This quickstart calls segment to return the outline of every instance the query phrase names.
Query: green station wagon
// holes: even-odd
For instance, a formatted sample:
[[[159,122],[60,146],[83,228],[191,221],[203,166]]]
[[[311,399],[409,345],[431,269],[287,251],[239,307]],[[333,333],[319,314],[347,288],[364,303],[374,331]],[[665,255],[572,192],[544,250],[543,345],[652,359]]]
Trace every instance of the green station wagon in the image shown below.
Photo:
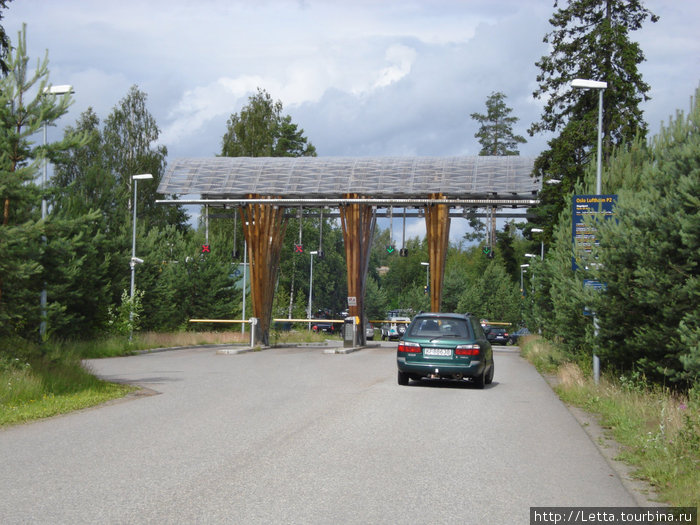
[[[416,315],[397,345],[398,384],[407,386],[409,379],[418,380],[424,378],[461,380],[469,379],[480,389],[494,380],[494,363],[491,345],[484,334],[478,319],[469,314],[443,313],[424,313]]]

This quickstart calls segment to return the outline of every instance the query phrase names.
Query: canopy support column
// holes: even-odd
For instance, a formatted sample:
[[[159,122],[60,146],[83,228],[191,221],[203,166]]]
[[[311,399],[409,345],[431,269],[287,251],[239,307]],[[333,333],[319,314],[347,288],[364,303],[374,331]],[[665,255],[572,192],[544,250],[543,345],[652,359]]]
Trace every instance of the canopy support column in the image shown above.
[[[430,276],[430,306],[432,312],[439,312],[441,308],[442,288],[447,250],[449,245],[449,231],[450,227],[449,206],[440,204],[432,204],[425,207],[426,232],[428,245]],[[430,199],[441,199],[447,198],[442,194],[431,194]]]
[[[283,209],[275,205],[257,204],[249,204],[241,208],[244,235],[247,243],[249,263],[253,314],[258,320],[255,339],[263,345],[269,345],[269,333],[274,295],[275,284],[279,267],[280,253],[283,239],[286,231],[287,221],[284,217]],[[248,195],[248,199],[261,198],[254,195]]]
[[[364,315],[364,300],[371,244],[376,223],[376,211],[374,207],[366,204],[346,204],[339,207],[346,254],[348,293],[349,298],[354,298],[354,305],[348,304],[349,316],[355,316],[359,319],[358,334],[361,344],[365,344]],[[346,194],[347,199],[358,198],[357,194]]]

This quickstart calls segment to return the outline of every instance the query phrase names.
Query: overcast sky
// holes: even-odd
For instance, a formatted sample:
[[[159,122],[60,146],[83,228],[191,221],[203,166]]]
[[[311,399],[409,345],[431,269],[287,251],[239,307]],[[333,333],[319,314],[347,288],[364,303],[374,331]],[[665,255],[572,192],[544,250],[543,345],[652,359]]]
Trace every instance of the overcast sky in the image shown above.
[[[554,10],[552,0],[293,0],[236,0],[13,0],[1,23],[14,43],[23,23],[27,24],[28,53],[34,62],[48,52],[51,84],[73,84],[76,102],[62,123],[71,125],[90,106],[103,121],[134,84],[148,95],[148,109],[155,118],[170,158],[213,156],[219,152],[228,116],[241,110],[258,86],[268,91],[317,148],[318,156],[370,156],[412,155],[427,156],[477,155],[480,147],[474,136],[477,126],[469,114],[485,111],[485,100],[492,91],[504,91],[514,116],[521,118],[513,130],[529,139],[520,149],[521,155],[536,156],[545,148],[547,136],[527,137],[526,128],[540,116],[542,103],[531,96],[536,87],[536,61],[549,50],[541,40],[551,28],[548,21]],[[700,80],[700,3],[695,0],[648,0],[645,5],[662,18],[630,36],[641,44],[648,61],[639,66],[653,99],[642,106],[652,132],[677,109],[688,109],[689,100]]]

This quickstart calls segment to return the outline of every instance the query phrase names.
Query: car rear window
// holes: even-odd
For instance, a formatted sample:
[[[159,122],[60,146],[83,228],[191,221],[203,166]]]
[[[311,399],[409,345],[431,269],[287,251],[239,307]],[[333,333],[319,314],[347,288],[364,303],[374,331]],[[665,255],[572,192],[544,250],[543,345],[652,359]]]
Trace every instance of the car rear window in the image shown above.
[[[465,319],[431,317],[425,318],[417,318],[410,328],[409,336],[426,337],[441,337],[445,336],[463,338],[470,338],[470,334]]]

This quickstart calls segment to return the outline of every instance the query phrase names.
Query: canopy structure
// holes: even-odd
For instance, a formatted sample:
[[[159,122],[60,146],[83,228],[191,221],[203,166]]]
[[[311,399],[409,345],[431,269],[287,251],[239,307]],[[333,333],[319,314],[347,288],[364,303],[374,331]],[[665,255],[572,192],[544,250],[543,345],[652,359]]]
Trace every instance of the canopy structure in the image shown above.
[[[176,159],[168,168],[158,188],[159,193],[184,195],[199,194],[206,200],[229,199],[243,199],[252,194],[269,197],[279,195],[286,199],[293,198],[340,199],[349,194],[357,194],[380,199],[415,199],[426,198],[433,194],[441,194],[450,199],[532,199],[540,189],[539,182],[531,177],[534,159],[520,156],[474,156],[470,157],[369,157],[361,158],[331,157],[229,157]]]
[[[267,343],[272,297],[261,290],[271,289],[276,277],[281,237],[286,225],[286,216],[278,211],[287,208],[338,207],[343,228],[348,276],[348,295],[349,313],[361,321],[368,259],[378,208],[418,208],[426,218],[429,253],[431,310],[440,311],[445,258],[448,244],[451,208],[525,208],[538,204],[537,195],[541,188],[540,181],[531,177],[534,158],[515,156],[471,156],[467,157],[250,157],[181,158],[171,162],[157,189],[160,194],[199,197],[156,201],[163,204],[198,204],[241,209],[250,260],[254,314],[259,318],[257,327],[261,340]],[[357,333],[364,339],[364,331],[361,326]],[[255,221],[254,217],[267,218]]]

